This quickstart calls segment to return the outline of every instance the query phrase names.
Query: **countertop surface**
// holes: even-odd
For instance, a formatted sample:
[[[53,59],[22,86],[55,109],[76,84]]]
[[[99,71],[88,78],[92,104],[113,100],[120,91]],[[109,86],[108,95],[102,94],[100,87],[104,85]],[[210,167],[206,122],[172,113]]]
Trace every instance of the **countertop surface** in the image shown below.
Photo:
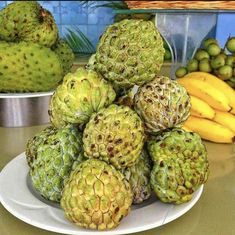
[[[210,175],[201,197],[195,206],[183,216],[172,222],[163,226],[136,234],[141,235],[154,235],[158,234],[165,235],[235,235],[235,146],[230,144],[217,144],[205,142],[209,153],[210,171]],[[14,128],[0,128],[0,172],[6,164],[25,149],[25,144],[28,139],[36,133],[44,128],[46,126],[34,126],[36,127]],[[21,221],[12,215],[0,204],[0,235],[53,235],[54,233],[39,229]]]

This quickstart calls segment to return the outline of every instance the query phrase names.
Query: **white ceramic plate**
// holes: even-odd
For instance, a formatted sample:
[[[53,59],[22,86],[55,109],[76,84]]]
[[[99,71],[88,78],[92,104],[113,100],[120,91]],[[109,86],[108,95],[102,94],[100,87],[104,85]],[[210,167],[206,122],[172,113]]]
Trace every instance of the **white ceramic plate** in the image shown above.
[[[201,196],[203,189],[202,185],[194,194],[193,198],[190,202],[180,205],[164,204],[157,200],[155,195],[144,203],[138,206],[133,206],[131,213],[121,221],[121,224],[115,229],[103,232],[98,232],[78,227],[68,221],[64,216],[62,209],[56,204],[48,202],[35,192],[31,186],[28,174],[28,167],[25,158],[25,154],[22,153],[6,165],[0,174],[0,201],[5,208],[16,217],[27,223],[43,229],[59,233],[68,234],[90,235],[101,234],[126,234],[143,231],[163,225],[178,218],[191,209]]]

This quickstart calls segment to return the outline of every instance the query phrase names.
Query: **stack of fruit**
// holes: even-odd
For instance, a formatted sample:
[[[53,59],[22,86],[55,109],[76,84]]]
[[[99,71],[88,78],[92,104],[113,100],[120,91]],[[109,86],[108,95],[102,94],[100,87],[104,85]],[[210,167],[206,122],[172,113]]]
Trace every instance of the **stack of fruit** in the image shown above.
[[[43,8],[35,1],[15,1],[0,11],[0,92],[28,92],[47,91],[55,89],[62,79],[65,74],[69,72],[74,60],[74,55],[71,49],[63,40],[59,39],[57,27],[53,17],[50,12]]]
[[[205,72],[213,74],[219,78],[224,81],[233,88],[235,88],[235,37],[229,37],[223,49],[221,48],[216,40],[212,38],[206,39],[203,43],[203,48],[198,49],[195,54],[193,58],[188,63],[186,67],[180,67],[176,72],[176,77],[180,78],[185,76],[188,72],[189,73],[197,71]]]
[[[72,222],[82,227],[93,229],[104,230],[115,228],[130,211],[132,202],[138,204],[149,198],[152,188],[162,202],[179,204],[189,201],[194,193],[208,179],[208,166],[207,153],[199,135],[195,133],[184,131],[180,127],[190,114],[190,99],[185,89],[177,82],[165,77],[156,75],[162,66],[164,55],[163,41],[159,33],[151,21],[127,19],[109,26],[103,34],[99,42],[96,53],[87,69],[80,68],[74,73],[70,73],[65,76],[63,82],[56,90],[52,98],[49,111],[52,126],[47,128],[28,141],[26,154],[33,186],[46,199],[59,202],[67,218]],[[136,85],[140,86],[133,99],[133,108],[115,103],[120,97],[118,92],[130,89]]]
[[[219,143],[230,143],[233,141],[235,134],[235,91],[230,86],[220,79],[213,75],[208,73],[202,72],[193,72],[188,74],[184,77],[177,80],[180,84],[184,86],[190,95],[191,101],[192,106],[190,111],[191,115],[188,120],[184,124],[187,129],[197,132],[204,139]]]

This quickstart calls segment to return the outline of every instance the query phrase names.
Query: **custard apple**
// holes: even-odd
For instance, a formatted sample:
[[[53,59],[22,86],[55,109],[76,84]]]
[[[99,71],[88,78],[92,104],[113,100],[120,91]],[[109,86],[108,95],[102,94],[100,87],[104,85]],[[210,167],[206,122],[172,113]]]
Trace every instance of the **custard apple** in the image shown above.
[[[151,157],[154,162],[154,166],[151,175],[151,185],[159,199],[164,202],[179,204],[190,201],[195,191],[203,184],[207,181],[209,172],[209,166],[206,149],[199,135],[192,132],[188,132],[178,128],[174,128],[173,130],[167,130],[152,138],[148,143],[148,150]]]
[[[25,153],[27,162],[29,167],[31,168],[34,160],[37,156],[38,147],[44,143],[49,137],[55,133],[55,128],[51,127],[48,127],[46,128],[40,132],[27,141]]]
[[[132,194],[130,185],[121,172],[117,171],[113,166],[96,159],[90,159],[85,161],[76,167],[72,172],[68,180],[66,181],[64,189],[62,193],[61,206],[65,212],[66,217],[72,222],[82,227],[91,229],[104,230],[112,229],[119,225],[120,221],[129,213],[132,202]]]
[[[60,39],[56,42],[56,43],[52,48],[52,49],[58,56],[61,62],[63,69],[64,75],[65,75],[70,72],[71,69],[75,58],[75,56],[72,50],[69,46],[64,40]]]
[[[129,89],[130,88],[125,89],[127,88],[122,88],[115,83],[113,82],[111,82],[112,86],[114,89],[116,93],[116,95],[117,97],[122,96],[127,93],[127,92]],[[96,62],[96,55],[94,54],[93,53],[90,57],[86,66],[86,69],[91,70],[95,70]]]
[[[142,151],[141,155],[136,164],[130,167],[127,167],[121,170],[125,177],[129,182],[133,193],[133,204],[139,204],[146,200],[151,196],[150,175],[152,167],[149,157],[146,151]]]
[[[190,114],[191,103],[190,102],[190,98],[185,88],[180,85],[177,81],[172,80],[167,77],[159,76],[152,81],[147,83],[139,88],[137,92],[134,97],[134,103],[135,109],[145,123],[146,131],[151,134],[155,134],[165,129],[174,127],[182,125],[186,121]]]
[[[40,45],[33,43],[28,42],[10,43],[0,41],[0,92],[31,92],[48,91],[52,90],[56,88],[63,77],[63,72],[61,63],[58,57],[55,52],[50,49]]]
[[[104,78],[115,84],[117,86],[123,88],[128,88],[137,85],[141,85],[154,79],[162,66],[164,58],[164,52],[163,41],[159,33],[154,24],[150,21],[131,19],[132,20],[127,19],[109,26],[103,34],[98,44],[95,59],[96,63],[94,63],[95,70],[102,74]]]
[[[56,42],[58,35],[58,29],[51,13],[45,9],[43,9],[37,1],[15,1],[8,5],[0,11],[0,39],[11,42],[27,41],[37,43],[46,47],[50,47]]]
[[[63,82],[56,90],[52,97],[49,112],[51,119],[52,124],[58,128],[66,125],[69,123],[80,125],[83,125],[87,123],[92,113],[96,112],[102,108],[107,106],[113,102],[115,98],[115,92],[110,84],[106,81],[98,74],[95,72],[90,70],[88,71],[83,68],[79,68],[75,73],[70,73],[65,76]]]
[[[43,131],[28,141],[26,153],[28,162],[30,166],[30,174],[33,186],[43,197],[49,200],[59,202],[61,198],[61,192],[64,186],[64,180],[69,176],[74,164],[75,165],[81,163],[84,159],[82,143],[82,135],[76,128],[71,126],[66,127],[61,129],[57,129],[53,127],[48,127]]]
[[[98,158],[112,164],[118,169],[125,167],[129,167],[135,164],[140,156],[141,151],[144,143],[144,131],[143,124],[141,120],[137,114],[127,106],[118,106],[113,104],[106,108],[105,108],[96,113],[92,115],[84,130],[83,136],[84,150],[85,156],[89,158]]]

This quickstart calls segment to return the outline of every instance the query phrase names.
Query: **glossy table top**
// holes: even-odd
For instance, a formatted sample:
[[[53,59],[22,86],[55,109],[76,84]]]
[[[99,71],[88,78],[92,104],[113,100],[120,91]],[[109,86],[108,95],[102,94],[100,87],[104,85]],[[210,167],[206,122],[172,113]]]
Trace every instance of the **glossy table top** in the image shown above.
[[[141,235],[154,235],[158,234],[163,235],[235,235],[235,146],[227,144],[217,144],[205,142],[209,153],[210,171],[210,176],[201,197],[195,206],[191,210],[181,217],[174,221],[161,227],[136,234]],[[5,165],[17,155],[24,151],[26,140],[45,127],[46,126],[34,126],[36,127],[14,128],[0,128],[0,170],[2,170]],[[0,235],[50,235],[57,234],[43,230],[42,230],[27,224],[19,220],[5,210],[0,203]]]

